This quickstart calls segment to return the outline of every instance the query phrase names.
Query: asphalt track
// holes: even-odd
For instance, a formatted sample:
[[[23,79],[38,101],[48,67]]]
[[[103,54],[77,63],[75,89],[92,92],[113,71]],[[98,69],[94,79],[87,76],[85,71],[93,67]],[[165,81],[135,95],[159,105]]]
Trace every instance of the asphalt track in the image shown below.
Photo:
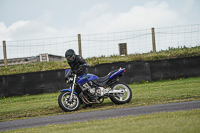
[[[194,110],[200,108],[200,101],[191,101],[187,102],[182,102],[174,103],[162,104],[143,106],[133,107],[116,109],[104,110],[100,111],[96,111],[80,113],[61,115],[44,117],[28,119],[18,120],[12,121],[0,122],[0,131],[3,131],[16,129],[34,127],[39,126],[43,126],[55,124],[64,124],[71,123],[77,121],[83,121],[103,119],[107,119],[116,117],[127,116],[132,116],[150,114],[160,112],[166,112],[181,111]]]

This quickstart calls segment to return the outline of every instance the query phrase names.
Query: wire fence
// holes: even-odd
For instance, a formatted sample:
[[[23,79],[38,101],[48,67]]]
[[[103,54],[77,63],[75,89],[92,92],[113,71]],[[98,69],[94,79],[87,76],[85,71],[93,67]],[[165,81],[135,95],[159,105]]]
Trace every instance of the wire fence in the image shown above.
[[[114,55],[119,55],[119,51],[118,44],[121,43],[127,43],[127,53],[130,54],[141,53],[145,53],[153,51],[152,46],[152,34],[151,29],[145,29],[143,30],[137,30],[131,31],[117,32],[97,34],[81,35],[81,39],[82,55],[84,58],[93,57],[105,56]],[[40,54],[46,53],[59,56],[64,56],[66,49],[74,49],[77,54],[78,52],[78,36],[76,35],[72,36],[49,38],[26,40],[6,41],[6,45],[7,57],[8,59],[12,58],[16,58],[37,56]],[[175,48],[180,47],[185,47],[183,46],[189,47],[200,46],[200,24],[196,24],[194,25],[190,25],[169,27],[159,28],[155,28],[155,33],[156,51],[165,50],[171,47]],[[3,45],[0,46],[2,50],[2,54],[0,54],[0,59],[4,59],[3,52]]]
[[[119,55],[119,51],[118,44],[121,43],[127,43],[127,48],[128,54],[135,53],[143,53],[148,52],[152,50],[151,31],[151,29],[147,29],[149,30],[140,30],[134,31],[118,32],[102,34],[86,35],[82,35],[82,40],[81,38],[83,52],[83,56],[89,57],[94,56],[100,56],[105,55],[103,56],[115,55]]]

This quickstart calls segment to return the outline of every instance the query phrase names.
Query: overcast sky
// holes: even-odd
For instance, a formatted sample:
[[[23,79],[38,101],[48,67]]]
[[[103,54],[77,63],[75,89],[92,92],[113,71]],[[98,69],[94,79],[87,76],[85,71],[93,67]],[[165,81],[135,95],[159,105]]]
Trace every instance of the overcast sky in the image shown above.
[[[183,25],[198,24],[200,23],[200,0],[0,0],[0,41],[5,40],[20,40],[43,38],[50,37],[73,36],[77,36],[77,34],[90,34],[125,31],[143,29],[149,29],[152,27],[166,27]]]

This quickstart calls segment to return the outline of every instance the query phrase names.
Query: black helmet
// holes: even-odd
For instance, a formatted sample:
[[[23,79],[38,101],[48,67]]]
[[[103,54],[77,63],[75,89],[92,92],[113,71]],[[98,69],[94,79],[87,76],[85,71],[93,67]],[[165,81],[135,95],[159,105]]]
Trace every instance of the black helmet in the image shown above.
[[[75,50],[70,49],[66,51],[65,56],[68,62],[73,62],[75,59],[75,55],[76,55],[74,51]]]

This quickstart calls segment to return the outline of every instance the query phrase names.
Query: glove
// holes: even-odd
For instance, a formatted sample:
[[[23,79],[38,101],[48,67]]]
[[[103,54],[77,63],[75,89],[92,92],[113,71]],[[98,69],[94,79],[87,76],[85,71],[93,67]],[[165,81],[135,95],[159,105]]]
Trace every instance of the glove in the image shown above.
[[[85,64],[79,66],[79,70],[83,70],[85,68]]]

